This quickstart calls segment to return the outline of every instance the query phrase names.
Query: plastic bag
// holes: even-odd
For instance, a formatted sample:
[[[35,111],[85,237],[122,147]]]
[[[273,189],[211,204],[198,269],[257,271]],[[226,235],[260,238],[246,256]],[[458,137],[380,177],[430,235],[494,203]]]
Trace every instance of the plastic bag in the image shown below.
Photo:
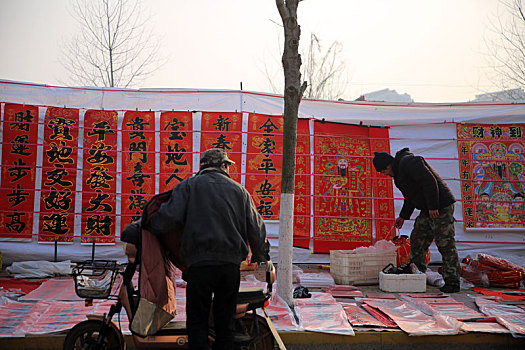
[[[396,261],[398,267],[399,266],[410,262],[410,252],[411,254],[410,238],[405,235],[401,235],[393,237],[392,241],[397,247],[397,257]],[[430,259],[430,252],[428,249],[426,256],[426,262],[428,266]]]
[[[39,261],[34,261],[14,262],[11,266],[7,267],[6,271],[11,274],[16,278],[43,278],[56,276],[63,275],[70,275],[72,272],[71,263],[70,259],[66,261],[59,262]]]
[[[427,268],[426,272],[425,272],[427,280],[427,284],[432,286],[441,287],[445,285],[445,283],[442,275],[439,273],[428,268]]]
[[[378,254],[383,253],[388,253],[395,252],[397,249],[396,245],[392,242],[387,240],[378,240],[373,246],[361,247],[356,248],[350,251],[339,251],[343,253],[354,254],[369,254],[374,253]]]

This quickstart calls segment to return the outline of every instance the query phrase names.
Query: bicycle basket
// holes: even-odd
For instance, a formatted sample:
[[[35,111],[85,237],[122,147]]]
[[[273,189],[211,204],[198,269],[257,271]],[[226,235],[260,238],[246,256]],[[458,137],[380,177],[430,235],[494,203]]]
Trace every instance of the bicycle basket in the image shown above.
[[[75,283],[75,290],[77,295],[82,298],[105,299],[109,297],[114,283],[117,276],[122,267],[119,261],[112,260],[90,260],[79,263],[72,271]]]

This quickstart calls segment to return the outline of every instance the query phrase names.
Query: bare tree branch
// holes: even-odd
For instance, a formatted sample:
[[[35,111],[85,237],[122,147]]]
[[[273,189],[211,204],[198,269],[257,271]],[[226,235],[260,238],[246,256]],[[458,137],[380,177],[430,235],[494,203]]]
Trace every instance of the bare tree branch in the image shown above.
[[[305,98],[324,99],[334,100],[343,97],[346,86],[346,65],[341,59],[343,47],[339,42],[335,41],[324,52],[321,41],[313,32],[310,37],[310,44],[307,50],[307,61],[302,70],[302,74],[308,82],[308,87],[305,93]]]
[[[325,50],[320,39],[316,34],[312,33],[307,47],[303,52],[303,57],[307,58],[301,68],[301,74],[308,83],[306,90],[304,92],[304,98],[336,100],[344,96],[348,82],[347,76],[346,65],[343,59],[343,45],[335,41]],[[267,65],[264,61],[261,71],[266,78],[270,89],[275,93],[283,93],[282,89],[278,87],[276,82],[281,80],[275,77],[275,72],[270,72]]]
[[[491,24],[489,28],[495,35],[496,39],[486,40],[490,67],[492,75],[489,77],[496,86],[503,90],[509,90],[515,88],[523,88],[525,85],[525,18],[522,0],[501,0],[500,2],[510,16],[510,20],[504,20],[502,16],[497,16],[496,22]],[[513,99],[512,95],[504,97],[506,98]]]
[[[139,0],[74,0],[71,13],[80,25],[80,32],[63,45],[63,53],[61,59],[63,65],[69,73],[68,83],[93,86],[120,87],[129,87],[134,86],[161,67],[167,60],[160,56],[161,41],[155,36],[150,28],[150,18],[143,15]]]

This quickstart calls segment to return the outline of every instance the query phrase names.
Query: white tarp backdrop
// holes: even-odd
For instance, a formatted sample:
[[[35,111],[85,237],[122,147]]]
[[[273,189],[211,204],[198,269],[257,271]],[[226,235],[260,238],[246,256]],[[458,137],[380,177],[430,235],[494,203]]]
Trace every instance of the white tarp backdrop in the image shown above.
[[[406,146],[416,154],[424,156],[449,185],[457,199],[455,211],[457,245],[460,258],[482,252],[509,259],[516,264],[525,265],[525,230],[511,230],[465,231],[463,227],[459,174],[456,126],[457,122],[496,124],[525,123],[525,102],[515,103],[406,104],[308,100],[303,100],[300,105],[299,116],[304,118],[351,124],[390,127],[390,146],[392,154]],[[85,109],[179,111],[234,112],[251,112],[273,115],[282,115],[283,99],[281,95],[240,91],[220,90],[158,89],[69,88],[0,80],[0,102],[35,105],[41,107],[52,106]],[[8,264],[14,261],[37,260],[52,260],[54,256],[54,244],[39,244],[35,238],[30,242],[0,242],[4,263]],[[78,244],[58,245],[58,260],[82,260],[91,258],[91,246]],[[310,250],[294,248],[293,263],[329,263],[329,254],[312,254]],[[96,246],[96,258],[101,259],[124,259],[121,243],[117,239],[117,245]],[[402,204],[401,193],[394,186],[395,210],[397,216]],[[267,223],[268,233],[274,237],[278,236],[278,223]],[[441,258],[434,244],[431,245],[431,262],[438,262]],[[277,262],[278,240],[274,239],[272,243],[272,258]],[[409,235],[413,224],[413,220],[405,223],[401,233]]]

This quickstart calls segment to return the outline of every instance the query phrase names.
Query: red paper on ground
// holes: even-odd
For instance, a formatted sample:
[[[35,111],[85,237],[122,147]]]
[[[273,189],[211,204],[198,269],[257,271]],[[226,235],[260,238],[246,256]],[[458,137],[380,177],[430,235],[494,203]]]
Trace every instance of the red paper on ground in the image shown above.
[[[3,290],[11,292],[15,292],[19,291],[25,294],[29,293],[39,287],[45,280],[37,281],[28,280],[13,278],[8,279],[0,279],[0,288],[3,288]]]
[[[160,118],[160,175],[159,192],[164,192],[172,189],[183,180],[192,176],[193,166],[193,127],[192,112],[167,111],[169,112],[162,112]]]
[[[31,239],[33,226],[37,149],[38,124],[39,114],[38,107],[32,106],[6,103],[4,107],[4,119],[2,123],[2,161],[0,199],[4,209],[0,212],[0,238],[17,239]]]
[[[146,203],[155,193],[155,112],[126,111],[124,115],[122,126],[122,155],[121,216],[122,228],[134,221],[139,219]]]
[[[86,243],[115,243],[116,185],[117,139],[117,111],[87,110],[84,116],[83,159],[82,219],[81,242]]]
[[[349,321],[353,326],[358,326],[381,327],[386,327],[386,325],[382,322],[377,319],[369,313],[357,305],[350,303],[342,303],[343,308],[345,311]]]
[[[75,109],[55,107],[47,107],[44,123],[44,137],[42,171],[39,234],[39,242],[72,242],[74,234],[75,204],[77,179],[79,120],[79,110]]]

